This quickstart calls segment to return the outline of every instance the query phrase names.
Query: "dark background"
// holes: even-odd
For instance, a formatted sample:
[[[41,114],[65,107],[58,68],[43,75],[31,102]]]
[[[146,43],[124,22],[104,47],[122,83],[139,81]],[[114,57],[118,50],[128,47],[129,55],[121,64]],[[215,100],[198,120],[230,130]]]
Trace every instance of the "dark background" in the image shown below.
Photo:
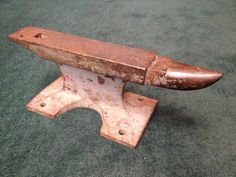
[[[124,0],[39,0],[0,0],[0,84],[1,88],[0,97],[0,177],[17,177],[52,176],[59,177],[82,176],[138,176],[142,177],[163,176],[213,176],[235,176],[235,162],[236,156],[235,142],[236,94],[236,0],[230,0],[138,0],[134,1]],[[185,63],[204,67],[223,72],[224,76],[219,82],[208,88],[202,90],[183,92],[127,83],[126,89],[152,98],[159,99],[160,103],[137,149],[133,150],[99,137],[101,122],[99,115],[94,111],[83,109],[79,109],[67,112],[55,120],[49,120],[39,115],[26,110],[25,105],[40,91],[59,76],[59,71],[54,63],[43,60],[19,46],[7,40],[7,35],[19,29],[28,25],[50,29],[110,42],[151,50]]]

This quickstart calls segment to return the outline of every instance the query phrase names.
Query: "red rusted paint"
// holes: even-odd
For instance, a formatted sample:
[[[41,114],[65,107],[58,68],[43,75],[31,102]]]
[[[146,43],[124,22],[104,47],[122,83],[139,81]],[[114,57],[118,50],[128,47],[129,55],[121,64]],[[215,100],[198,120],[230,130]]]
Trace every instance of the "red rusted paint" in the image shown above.
[[[101,78],[103,77],[98,76],[97,79],[98,77],[98,83],[103,85],[105,83],[105,79]]]

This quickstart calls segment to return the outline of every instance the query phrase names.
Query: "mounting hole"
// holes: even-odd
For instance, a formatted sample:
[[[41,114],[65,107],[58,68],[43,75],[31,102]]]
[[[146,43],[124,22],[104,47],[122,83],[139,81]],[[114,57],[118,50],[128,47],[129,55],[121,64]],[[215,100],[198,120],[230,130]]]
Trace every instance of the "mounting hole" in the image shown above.
[[[46,105],[45,101],[44,103],[43,101],[40,105],[41,107],[45,107]]]
[[[138,98],[138,101],[144,101],[144,99],[142,98]]]
[[[42,33],[39,33],[34,36],[36,38],[45,38],[46,36],[46,35]]]
[[[120,129],[119,132],[120,135],[124,135],[125,133],[126,132],[122,129]]]

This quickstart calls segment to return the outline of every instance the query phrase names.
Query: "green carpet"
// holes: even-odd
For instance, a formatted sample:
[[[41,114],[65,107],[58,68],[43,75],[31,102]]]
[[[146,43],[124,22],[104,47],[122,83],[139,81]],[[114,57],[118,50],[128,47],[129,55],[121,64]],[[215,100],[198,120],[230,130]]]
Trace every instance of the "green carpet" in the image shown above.
[[[153,177],[152,176],[173,177],[204,177],[208,176],[215,177],[236,176],[235,164],[236,158],[235,134],[236,102],[236,0],[144,0],[49,0],[0,0],[0,84],[1,88],[0,97],[0,177],[52,177],[121,176]],[[50,120],[26,110],[25,105],[40,91],[59,76],[59,72],[55,64],[44,60],[6,39],[7,35],[19,29],[28,25],[50,29],[87,37],[145,49],[154,51],[160,54],[174,58],[181,62],[208,68],[224,73],[224,77],[216,84],[203,90],[183,92],[127,83],[126,90],[127,90],[160,100],[159,106],[145,132],[137,149],[133,150],[101,138],[99,132],[101,121],[97,112],[85,109],[79,109],[68,112],[60,116],[55,120]]]

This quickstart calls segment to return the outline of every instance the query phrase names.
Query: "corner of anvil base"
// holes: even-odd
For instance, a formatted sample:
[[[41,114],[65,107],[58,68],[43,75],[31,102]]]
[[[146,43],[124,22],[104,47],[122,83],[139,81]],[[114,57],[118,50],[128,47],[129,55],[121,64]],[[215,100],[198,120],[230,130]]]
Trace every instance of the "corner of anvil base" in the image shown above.
[[[126,109],[132,114],[130,114],[125,118],[117,122],[111,126],[110,126],[103,122],[103,124],[100,131],[100,136],[101,136],[107,139],[123,145],[127,146],[131,148],[136,148],[154,112],[158,104],[158,100],[156,100],[146,97],[135,94],[134,93],[126,92],[124,95],[125,99],[128,101],[130,106],[126,106]]]

